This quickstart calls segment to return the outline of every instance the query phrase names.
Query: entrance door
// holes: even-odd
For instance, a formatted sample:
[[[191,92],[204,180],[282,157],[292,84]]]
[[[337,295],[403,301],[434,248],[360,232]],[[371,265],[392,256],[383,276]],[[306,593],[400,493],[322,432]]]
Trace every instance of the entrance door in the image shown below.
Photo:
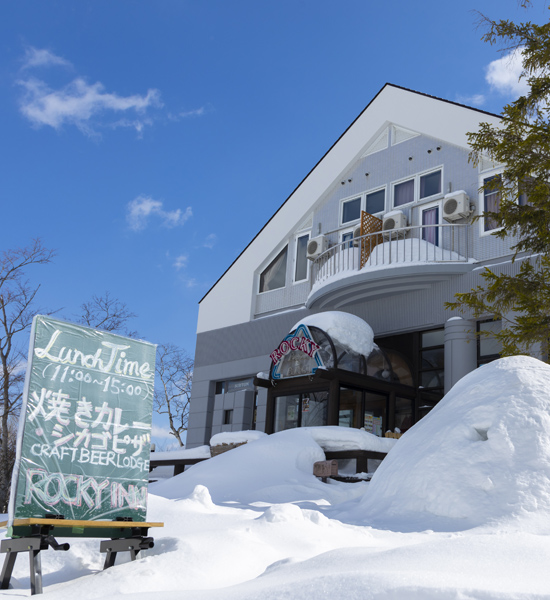
[[[313,392],[280,396],[275,397],[275,409],[274,432],[281,431],[298,427],[310,427],[327,425],[327,419],[328,391],[317,391]]]
[[[339,426],[344,426],[358,428],[363,428],[368,432],[381,437],[387,427],[387,395],[365,390],[359,390],[347,388],[340,388],[340,394],[339,417]]]

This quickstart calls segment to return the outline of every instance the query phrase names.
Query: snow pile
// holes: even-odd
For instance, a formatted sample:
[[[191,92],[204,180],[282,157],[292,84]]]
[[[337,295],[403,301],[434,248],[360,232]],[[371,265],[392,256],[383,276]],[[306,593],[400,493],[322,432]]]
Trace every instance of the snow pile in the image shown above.
[[[335,501],[340,497],[339,487],[325,485],[313,475],[313,462],[325,460],[324,452],[314,438],[315,428],[300,428],[285,431],[261,438],[251,444],[246,444],[188,468],[185,472],[170,480],[150,485],[151,493],[173,499],[183,498],[193,493],[197,485],[206,486],[214,502],[237,502],[241,503],[262,502],[291,502],[297,499]],[[357,494],[361,493],[361,485],[357,484]]]
[[[412,530],[416,527],[443,530],[462,530],[485,524],[523,521],[525,516],[550,518],[550,366],[530,357],[514,357],[498,360],[475,371],[463,378],[429,414],[405,434],[374,475],[367,494],[352,515],[366,523]]]
[[[225,444],[240,444],[255,441],[267,436],[264,432],[252,430],[246,430],[248,431],[223,432],[216,434],[210,439],[210,446],[213,446]]]
[[[469,375],[424,419],[398,440],[375,440],[394,446],[370,483],[322,483],[312,476],[312,463],[324,457],[321,447],[339,449],[343,446],[371,447],[374,436],[355,430],[334,427],[291,430],[268,436],[199,464],[167,482],[150,486],[148,521],[164,521],[165,528],[151,530],[156,545],[132,563],[126,553],[120,553],[115,567],[102,572],[104,557],[99,551],[99,540],[72,538],[70,552],[41,552],[45,594],[53,600],[181,600],[191,598],[199,600],[309,600],[313,598],[337,600],[482,600],[549,599],[550,518],[550,399],[550,367],[530,358],[500,360]],[[2,597],[18,598],[29,593],[29,562],[21,555],[14,568],[14,590],[3,590]]]
[[[324,451],[357,450],[369,450],[377,452],[389,452],[398,440],[390,438],[382,438],[360,429],[334,426],[326,426],[322,427],[304,428],[321,447]]]
[[[308,326],[314,326],[325,332],[335,341],[348,350],[368,357],[374,347],[374,334],[372,328],[361,318],[351,314],[337,311],[328,311],[307,316],[294,325],[290,331],[294,330],[301,324]]]
[[[150,460],[160,460],[183,459],[206,458],[210,458],[210,447],[206,445],[201,446],[189,449],[183,448],[175,450],[167,451],[152,452],[150,456]]]

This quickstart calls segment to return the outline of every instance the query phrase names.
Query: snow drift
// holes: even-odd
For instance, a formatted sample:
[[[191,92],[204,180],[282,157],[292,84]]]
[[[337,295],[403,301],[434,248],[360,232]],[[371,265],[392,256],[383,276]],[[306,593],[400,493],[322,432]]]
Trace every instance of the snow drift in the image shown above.
[[[409,530],[417,528],[440,530],[461,530],[492,523],[515,520],[541,513],[550,517],[550,366],[530,357],[512,357],[496,361],[473,372],[462,379],[429,414],[404,435],[376,472],[367,493],[353,513],[354,519],[365,523]]]

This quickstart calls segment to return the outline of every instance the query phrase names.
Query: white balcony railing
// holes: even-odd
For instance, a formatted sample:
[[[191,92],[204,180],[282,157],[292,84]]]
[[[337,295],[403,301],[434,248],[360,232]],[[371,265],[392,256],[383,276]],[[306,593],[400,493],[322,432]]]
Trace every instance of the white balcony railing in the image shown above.
[[[372,270],[400,266],[431,263],[463,263],[469,261],[469,244],[468,240],[469,226],[464,224],[432,225],[414,226],[388,231],[371,233],[336,245],[330,248],[313,261],[311,276],[312,288],[331,280],[342,278],[364,270]]]

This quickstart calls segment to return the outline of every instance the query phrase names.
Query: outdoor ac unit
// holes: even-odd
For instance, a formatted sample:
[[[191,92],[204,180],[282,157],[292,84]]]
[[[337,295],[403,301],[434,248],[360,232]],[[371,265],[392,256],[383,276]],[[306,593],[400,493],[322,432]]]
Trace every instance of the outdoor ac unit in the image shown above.
[[[393,211],[383,216],[383,228],[382,226],[384,232],[389,232],[394,230],[401,229],[407,226],[407,218],[402,211]],[[401,232],[402,236],[406,232]]]
[[[443,204],[443,218],[447,221],[453,221],[467,217],[471,214],[470,207],[470,203],[469,198],[465,192],[461,190],[447,195],[444,197]]]
[[[310,239],[307,246],[307,258],[312,261],[325,251],[328,247],[328,239],[323,235],[321,235]]]

